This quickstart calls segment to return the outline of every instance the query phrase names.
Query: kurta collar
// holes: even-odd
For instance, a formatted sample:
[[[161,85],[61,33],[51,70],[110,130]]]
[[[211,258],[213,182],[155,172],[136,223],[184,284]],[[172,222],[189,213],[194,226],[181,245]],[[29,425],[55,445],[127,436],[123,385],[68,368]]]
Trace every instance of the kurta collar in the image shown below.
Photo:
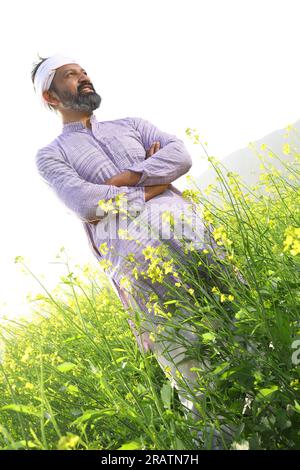
[[[80,130],[85,129],[87,129],[81,121],[76,121],[78,122],[71,122],[63,124],[62,129],[62,133],[66,133]],[[93,113],[90,119],[90,120],[92,127],[97,121],[96,117]]]

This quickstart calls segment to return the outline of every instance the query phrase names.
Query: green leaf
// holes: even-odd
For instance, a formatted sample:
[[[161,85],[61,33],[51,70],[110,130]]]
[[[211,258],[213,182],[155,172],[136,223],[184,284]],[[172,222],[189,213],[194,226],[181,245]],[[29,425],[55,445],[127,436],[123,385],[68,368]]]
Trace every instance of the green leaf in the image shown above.
[[[114,416],[116,413],[115,409],[105,408],[101,410],[87,410],[80,416],[71,423],[72,426],[76,426],[86,422],[92,419],[98,418],[103,415]]]
[[[221,372],[226,368],[229,366],[229,362],[225,362],[223,363],[218,366],[217,367],[213,372],[214,375],[215,373],[215,375]]]
[[[85,422],[90,420],[90,419],[95,417],[101,415],[101,411],[99,410],[86,410],[84,413],[71,423],[72,426],[75,425],[81,424]]]
[[[215,341],[216,337],[212,332],[210,332],[202,334],[202,338],[204,343],[208,343],[213,342]]]
[[[165,383],[162,387],[160,392],[163,403],[165,408],[170,409],[171,402],[172,390],[171,386],[169,383]]]
[[[300,404],[295,400],[294,399],[295,406],[291,408],[295,409],[293,410],[296,411],[298,413],[300,413]]]
[[[141,449],[141,444],[139,442],[135,441],[131,441],[129,442],[124,444],[116,450],[136,450]]]
[[[247,318],[248,312],[244,309],[243,308],[241,309],[235,314],[235,318],[238,320],[240,320],[246,318]]]
[[[40,413],[36,410],[33,407],[19,404],[9,404],[1,407],[2,410],[11,410],[17,412],[31,415],[35,416],[40,417]]]
[[[267,397],[277,391],[279,387],[276,385],[274,385],[268,388],[264,388],[259,390],[258,392],[260,397]]]
[[[223,373],[220,378],[222,379],[226,379],[230,377],[232,375],[236,373],[238,369],[237,368],[233,368],[233,369],[228,370]]]
[[[76,364],[69,362],[65,362],[57,366],[57,369],[61,372],[68,372],[76,367]]]
[[[20,440],[22,441],[16,441],[1,449],[2,450],[11,450],[26,449],[27,447],[32,448],[38,448],[38,447],[35,443],[31,441],[27,441],[27,446],[25,440]]]
[[[78,339],[80,339],[84,337],[83,335],[78,335],[71,337],[66,339],[66,340],[63,341],[63,343],[66,343],[74,341]]]
[[[127,356],[123,356],[121,357],[117,359],[116,358],[116,363],[118,363],[124,360],[124,359],[128,359],[128,357]]]
[[[77,394],[79,391],[78,387],[71,384],[67,387],[67,390],[72,394]]]

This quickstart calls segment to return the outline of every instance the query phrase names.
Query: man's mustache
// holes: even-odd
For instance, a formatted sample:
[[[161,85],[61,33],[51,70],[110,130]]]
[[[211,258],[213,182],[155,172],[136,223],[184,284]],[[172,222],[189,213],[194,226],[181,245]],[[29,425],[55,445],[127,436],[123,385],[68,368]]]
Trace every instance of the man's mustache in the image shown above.
[[[93,86],[91,85],[93,84],[87,83],[85,84],[80,86],[80,88],[78,88],[78,92],[80,93],[83,89],[88,88],[90,88],[94,93],[95,91],[95,90]]]

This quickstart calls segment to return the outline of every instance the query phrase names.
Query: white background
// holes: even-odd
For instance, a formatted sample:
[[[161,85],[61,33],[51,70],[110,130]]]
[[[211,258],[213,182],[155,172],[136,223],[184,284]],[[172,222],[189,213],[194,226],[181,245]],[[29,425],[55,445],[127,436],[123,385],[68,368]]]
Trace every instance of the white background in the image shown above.
[[[0,89],[1,111],[1,190],[0,301],[0,315],[16,316],[28,312],[26,294],[40,290],[34,278],[24,275],[14,261],[17,255],[22,255],[33,272],[50,288],[56,284],[62,270],[54,261],[60,247],[64,245],[75,263],[97,262],[90,249],[80,221],[61,204],[40,179],[35,166],[34,158],[37,150],[55,138],[62,131],[59,117],[41,107],[34,92],[30,77],[32,65],[38,60],[38,52],[43,58],[58,52],[78,59],[78,63],[87,70],[96,90],[102,97],[101,107],[94,112],[99,121],[130,116],[139,116],[149,120],[162,130],[175,134],[184,140],[194,162],[189,174],[196,176],[202,172],[199,147],[192,145],[185,135],[186,127],[197,127],[202,141],[207,141],[209,153],[221,158],[270,132],[299,120],[299,83],[300,5],[298,0],[183,0],[93,0],[11,1],[2,4],[0,21],[1,61]],[[181,189],[186,185],[184,176],[176,185]]]

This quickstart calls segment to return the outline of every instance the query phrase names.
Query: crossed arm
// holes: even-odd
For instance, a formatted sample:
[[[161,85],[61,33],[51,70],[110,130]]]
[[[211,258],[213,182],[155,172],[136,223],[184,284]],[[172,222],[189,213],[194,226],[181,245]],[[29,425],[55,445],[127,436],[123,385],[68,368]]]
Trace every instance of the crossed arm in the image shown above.
[[[126,118],[128,124],[136,130],[144,149],[148,149],[148,156],[143,161],[137,162],[107,180],[102,184],[91,183],[80,177],[77,172],[52,143],[38,151],[36,155],[36,162],[38,171],[46,183],[51,187],[62,202],[84,222],[97,223],[103,216],[98,214],[99,200],[109,200],[122,193],[126,194],[128,205],[141,209],[148,200],[163,192],[173,181],[187,172],[192,164],[191,158],[181,141],[175,136],[161,131],[149,122],[140,118]],[[152,144],[159,141],[162,148]]]
[[[105,184],[117,186],[117,187],[124,186],[134,186],[138,183],[142,176],[142,172],[137,172],[129,170],[126,170],[106,180]],[[166,184],[162,184],[149,186],[144,187],[145,200],[146,202],[150,199],[160,194],[166,190],[170,185],[170,183]],[[146,158],[150,157],[159,150],[160,146],[160,142],[154,142],[151,146],[146,152]]]
[[[149,121],[137,117],[127,118],[126,119],[131,127],[136,131],[144,148],[147,149],[145,160],[131,165],[122,172],[107,180],[105,184],[117,186],[126,186],[143,187],[145,202],[166,190],[174,180],[188,171],[192,165],[191,157],[187,151],[182,141],[175,136],[161,131]]]

